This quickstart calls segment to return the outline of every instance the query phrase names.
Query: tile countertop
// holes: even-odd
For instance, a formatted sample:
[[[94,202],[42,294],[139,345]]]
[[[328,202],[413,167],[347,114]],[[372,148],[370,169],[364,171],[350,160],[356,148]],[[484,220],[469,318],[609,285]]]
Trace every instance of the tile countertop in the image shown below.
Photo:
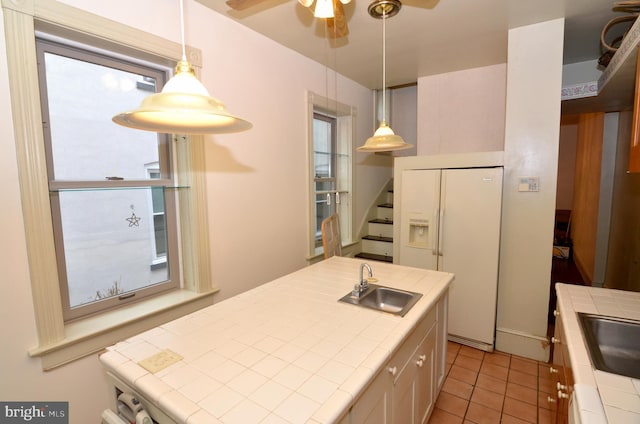
[[[582,312],[636,320],[640,320],[640,293],[634,292],[564,284],[558,283],[556,289],[558,302],[562,315],[563,328],[571,361],[576,396],[579,396],[578,402],[582,423],[640,423],[640,380],[596,370],[591,364],[576,312]]]
[[[340,417],[422,317],[447,289],[453,278],[451,274],[369,261],[378,284],[422,293],[423,297],[405,316],[401,317],[340,302],[339,298],[351,291],[358,278],[361,260],[333,257],[133,337],[108,348],[99,358],[104,367],[178,422],[190,424],[241,423],[332,423]],[[183,359],[153,374],[138,363],[166,349],[176,353]]]

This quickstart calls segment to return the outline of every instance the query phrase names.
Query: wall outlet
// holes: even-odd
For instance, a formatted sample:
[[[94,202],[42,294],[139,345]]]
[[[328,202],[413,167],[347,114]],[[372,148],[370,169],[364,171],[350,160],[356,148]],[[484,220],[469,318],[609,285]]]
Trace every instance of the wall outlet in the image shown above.
[[[165,368],[178,362],[183,359],[180,355],[168,349],[166,349],[158,353],[139,362],[140,367],[141,366],[153,374],[158,372]]]

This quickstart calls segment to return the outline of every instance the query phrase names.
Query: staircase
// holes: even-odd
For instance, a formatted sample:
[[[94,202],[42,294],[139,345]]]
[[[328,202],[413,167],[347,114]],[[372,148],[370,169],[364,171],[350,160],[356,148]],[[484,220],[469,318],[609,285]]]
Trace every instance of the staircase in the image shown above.
[[[388,190],[385,195],[386,199],[375,207],[374,217],[368,220],[367,227],[367,233],[362,238],[362,252],[355,255],[354,257],[372,260],[393,263],[393,190]]]

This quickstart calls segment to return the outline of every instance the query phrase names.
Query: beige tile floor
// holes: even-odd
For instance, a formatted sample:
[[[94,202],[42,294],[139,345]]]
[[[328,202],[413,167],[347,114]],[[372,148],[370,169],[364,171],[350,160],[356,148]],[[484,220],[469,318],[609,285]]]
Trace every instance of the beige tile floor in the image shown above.
[[[555,403],[548,403],[548,396],[554,397],[553,392],[555,383],[549,371],[549,364],[499,352],[486,352],[448,341],[447,354],[447,376],[433,413],[428,424],[471,423],[483,424],[500,423],[556,423],[556,414]]]

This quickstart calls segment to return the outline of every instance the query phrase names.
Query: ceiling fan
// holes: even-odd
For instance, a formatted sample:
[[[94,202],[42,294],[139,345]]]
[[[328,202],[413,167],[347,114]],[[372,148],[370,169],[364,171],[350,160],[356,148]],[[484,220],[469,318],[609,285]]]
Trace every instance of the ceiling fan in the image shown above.
[[[318,18],[326,18],[328,31],[326,32],[330,38],[340,38],[345,36],[349,33],[344,11],[343,4],[348,4],[352,0],[315,0],[316,5],[314,9],[314,16]],[[227,0],[226,4],[234,10],[241,11],[252,7],[261,3],[266,0]],[[313,5],[314,0],[298,0],[301,5],[309,8]]]
[[[330,38],[340,38],[346,36],[349,32],[344,12],[343,4],[348,4],[352,0],[298,0],[301,5],[310,9],[315,1],[314,16],[318,18],[326,18],[328,29],[327,33]],[[380,19],[383,15],[390,17],[398,13],[401,7],[401,2],[398,0],[375,0],[368,6],[369,14]],[[226,4],[234,10],[241,11],[257,5],[266,0],[227,0]]]
[[[318,18],[327,18],[328,33],[329,38],[340,38],[349,34],[348,28],[344,12],[343,4],[349,4],[351,0],[297,0],[302,5],[310,9],[315,1],[314,16]],[[401,8],[402,4],[400,0],[373,0],[368,7],[368,13],[373,17],[379,19],[395,16]],[[226,4],[234,10],[241,11],[248,9],[261,3],[268,0],[227,0]],[[410,3],[420,3],[420,7],[431,8],[435,7],[439,0],[406,0]]]

